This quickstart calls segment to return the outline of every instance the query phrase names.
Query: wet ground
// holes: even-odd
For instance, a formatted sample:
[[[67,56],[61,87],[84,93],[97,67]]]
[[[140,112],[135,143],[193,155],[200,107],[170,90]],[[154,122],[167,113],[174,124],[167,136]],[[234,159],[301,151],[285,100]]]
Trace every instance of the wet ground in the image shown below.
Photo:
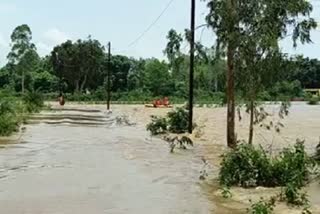
[[[214,213],[245,213],[245,209],[249,203],[250,196],[260,198],[260,193],[272,194],[277,190],[266,190],[258,189],[249,191],[240,189],[234,189],[234,200],[225,200],[220,197],[216,182],[210,180],[203,182],[198,179],[203,166],[201,158],[205,157],[210,163],[208,171],[213,179],[217,176],[220,156],[226,149],[224,145],[224,117],[225,109],[221,108],[216,109],[200,108],[195,111],[197,120],[204,132],[203,136],[198,139],[195,147],[186,151],[179,150],[174,154],[170,154],[168,144],[157,138],[152,138],[145,130],[145,125],[149,120],[151,114],[163,115],[168,111],[164,109],[146,109],[141,106],[116,106],[111,114],[106,113],[104,106],[76,106],[69,105],[62,109],[53,105],[55,111],[45,112],[33,116],[23,132],[11,138],[0,141],[0,214],[98,214],[102,213],[121,214],[130,213],[149,214],[166,213],[170,214],[191,213],[209,214]],[[273,137],[280,142],[284,137],[288,143],[297,136],[305,135],[308,140],[310,149],[316,142],[320,133],[320,108],[294,106],[289,117],[285,122],[290,131],[283,131],[282,137]],[[311,200],[314,205],[319,205],[319,185],[314,185],[311,189]],[[128,115],[129,124],[123,124],[117,123],[117,116]],[[241,134],[245,135],[246,128],[245,121],[237,126]],[[279,213],[287,213],[289,209],[280,206]],[[278,148],[287,144],[277,143]]]

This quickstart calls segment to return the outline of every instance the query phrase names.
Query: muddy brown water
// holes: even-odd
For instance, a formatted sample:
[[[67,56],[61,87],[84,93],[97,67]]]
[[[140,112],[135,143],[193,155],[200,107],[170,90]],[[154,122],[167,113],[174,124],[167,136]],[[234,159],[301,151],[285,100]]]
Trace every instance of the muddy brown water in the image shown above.
[[[203,127],[205,134],[194,147],[185,151],[179,150],[174,154],[169,153],[168,145],[158,138],[152,138],[145,130],[145,125],[149,120],[151,114],[164,115],[168,110],[145,109],[141,106],[116,106],[111,114],[106,113],[104,106],[90,106],[68,105],[63,108],[53,107],[57,110],[34,115],[29,122],[25,131],[15,136],[0,141],[0,214],[98,214],[102,213],[119,214],[131,213],[148,214],[166,213],[170,214],[193,213],[209,214],[214,213],[245,213],[245,209],[249,204],[250,195],[256,198],[260,197],[262,191],[272,195],[276,190],[257,189],[248,191],[240,189],[234,189],[234,199],[227,200],[220,197],[215,179],[218,173],[220,156],[226,149],[224,145],[224,119],[225,108],[216,109],[200,108],[195,110],[198,123],[205,123]],[[293,108],[291,115],[296,115],[288,119],[287,125],[300,131],[295,134],[307,133],[310,140],[316,140],[320,132],[313,132],[320,129],[320,109],[299,106]],[[203,168],[202,157],[206,158],[211,163],[208,171],[212,176],[205,182],[199,180],[199,171]],[[116,124],[116,116],[126,114],[136,125],[132,126]],[[319,188],[317,184],[311,187],[312,203],[316,205],[320,202],[317,196]],[[288,213],[288,208],[280,206],[279,213]],[[244,129],[245,125],[238,124],[238,130]],[[288,138],[294,138],[294,136],[288,131]],[[295,122],[297,118],[301,122]],[[301,130],[306,126],[305,131]]]

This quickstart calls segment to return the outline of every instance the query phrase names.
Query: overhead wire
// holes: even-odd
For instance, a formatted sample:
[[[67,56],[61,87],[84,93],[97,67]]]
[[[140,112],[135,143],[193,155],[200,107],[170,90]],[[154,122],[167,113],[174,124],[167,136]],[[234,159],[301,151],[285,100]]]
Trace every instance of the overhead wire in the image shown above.
[[[131,47],[137,43],[143,38],[146,33],[148,33],[151,28],[156,24],[169,8],[174,1],[175,0],[170,0],[166,5],[164,9],[162,10],[160,14],[146,29],[134,40],[127,46],[130,47]]]

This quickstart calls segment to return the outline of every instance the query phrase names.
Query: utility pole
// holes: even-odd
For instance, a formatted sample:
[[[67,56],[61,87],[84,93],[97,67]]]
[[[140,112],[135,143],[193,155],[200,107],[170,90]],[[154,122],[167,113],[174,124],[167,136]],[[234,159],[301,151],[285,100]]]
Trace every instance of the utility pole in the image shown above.
[[[108,46],[108,55],[107,72],[107,110],[110,110],[110,106],[111,94],[111,65],[110,67],[111,61],[111,44],[109,41]]]
[[[193,131],[193,107],[194,89],[193,91],[194,85],[194,62],[195,42],[195,10],[196,4],[195,0],[191,0],[191,32],[190,51],[190,64],[189,91],[189,109],[188,107],[189,113],[189,119],[188,130],[191,135]]]

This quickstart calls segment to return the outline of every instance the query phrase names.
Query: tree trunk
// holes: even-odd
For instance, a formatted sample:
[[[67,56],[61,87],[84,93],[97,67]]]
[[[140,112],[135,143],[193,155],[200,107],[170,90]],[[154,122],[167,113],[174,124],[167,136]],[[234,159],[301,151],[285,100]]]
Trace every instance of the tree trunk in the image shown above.
[[[248,142],[251,146],[253,142],[253,136],[254,126],[253,122],[254,124],[254,103],[253,99],[251,99],[250,104],[250,118],[249,133],[249,138]]]
[[[78,93],[79,93],[79,81],[81,80],[75,80],[75,92]]]
[[[87,75],[85,75],[84,78],[83,82],[82,82],[80,87],[80,91],[81,93],[84,89],[85,85],[87,81]]]
[[[216,76],[218,76],[216,72],[215,77],[214,83],[215,85],[215,92],[218,92],[218,77]]]
[[[227,143],[228,147],[233,148],[237,147],[236,146],[235,125],[235,109],[234,80],[234,66],[233,62],[234,58],[234,50],[232,46],[229,41],[227,52],[227,62],[228,66],[227,73]]]
[[[227,72],[227,143],[228,147],[233,148],[237,147],[237,141],[235,131],[235,83],[234,62],[234,58],[236,41],[236,29],[235,27],[237,23],[236,24],[236,19],[235,0],[228,0],[227,2],[228,6],[228,10],[230,18],[230,23],[228,23],[228,34],[227,55],[227,67],[228,65]]]
[[[24,94],[25,90],[25,73],[23,69],[22,74],[21,86],[22,94]]]

